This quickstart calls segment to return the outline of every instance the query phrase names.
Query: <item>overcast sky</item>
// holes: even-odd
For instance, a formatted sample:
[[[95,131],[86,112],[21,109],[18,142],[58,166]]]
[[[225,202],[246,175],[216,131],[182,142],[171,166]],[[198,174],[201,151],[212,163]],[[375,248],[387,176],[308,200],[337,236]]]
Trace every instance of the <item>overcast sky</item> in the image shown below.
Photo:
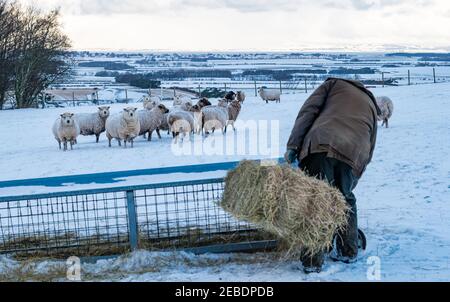
[[[60,7],[64,29],[70,37],[75,49],[193,51],[228,51],[233,50],[254,51],[347,50],[386,51],[403,49],[408,50],[441,50],[450,51],[450,1],[446,0],[212,0],[34,0],[19,0],[24,3],[31,3],[44,9]]]

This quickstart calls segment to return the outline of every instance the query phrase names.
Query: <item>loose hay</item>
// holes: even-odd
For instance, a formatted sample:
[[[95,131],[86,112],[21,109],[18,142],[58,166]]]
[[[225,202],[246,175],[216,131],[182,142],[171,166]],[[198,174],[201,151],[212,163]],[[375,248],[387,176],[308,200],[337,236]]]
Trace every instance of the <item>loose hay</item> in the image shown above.
[[[346,227],[349,208],[339,190],[330,186],[325,182],[308,176],[300,170],[292,168],[286,165],[280,166],[262,166],[250,161],[243,161],[236,169],[228,173],[223,198],[220,205],[235,217],[257,225],[263,229],[279,237],[290,255],[297,255],[301,254],[312,255],[325,250],[331,246],[335,232]]]

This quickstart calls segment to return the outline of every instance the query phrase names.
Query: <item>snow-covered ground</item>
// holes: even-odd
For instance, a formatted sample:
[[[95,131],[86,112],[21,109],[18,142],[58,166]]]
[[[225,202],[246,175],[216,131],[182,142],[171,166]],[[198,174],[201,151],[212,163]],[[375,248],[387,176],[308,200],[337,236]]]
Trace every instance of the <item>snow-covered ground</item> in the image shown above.
[[[87,279],[137,281],[314,281],[367,281],[367,274],[380,263],[381,281],[450,281],[450,273],[450,119],[450,83],[437,84],[373,89],[376,95],[388,95],[395,101],[395,110],[389,129],[379,129],[378,143],[374,159],[356,189],[359,209],[359,224],[368,237],[368,248],[356,264],[349,265],[337,264],[327,260],[323,273],[306,276],[298,268],[298,262],[280,259],[278,254],[203,255],[197,256],[182,253],[160,253],[138,252],[124,258],[82,265]],[[260,158],[260,155],[208,155],[174,156],[170,136],[149,143],[142,139],[138,140],[134,149],[108,148],[104,136],[100,144],[95,144],[93,137],[82,137],[72,152],[60,152],[51,134],[51,125],[62,109],[31,110],[0,111],[0,181],[6,180],[171,166],[199,163],[221,162],[246,158]],[[280,137],[277,156],[282,154],[294,120],[300,107],[308,95],[304,94],[285,95],[281,104],[265,104],[253,96],[246,102],[241,116],[241,120],[279,120]],[[0,196],[48,191],[55,188],[0,188]],[[0,263],[0,277],[10,269],[20,265],[11,259],[1,258]],[[36,269],[43,274],[51,268],[66,266],[61,262],[41,262]],[[133,184],[164,181],[160,177],[127,179],[122,184]],[[181,175],[168,177],[182,180],[186,177],[209,177],[213,175]],[[67,110],[90,111],[96,108],[82,107]],[[113,105],[113,111],[119,111],[123,105]],[[85,186],[69,186],[63,189],[83,188]],[[234,134],[230,131],[226,139],[234,139]],[[199,138],[195,138],[195,144],[205,143]],[[246,134],[238,131],[238,137]],[[272,141],[273,148],[278,145]]]

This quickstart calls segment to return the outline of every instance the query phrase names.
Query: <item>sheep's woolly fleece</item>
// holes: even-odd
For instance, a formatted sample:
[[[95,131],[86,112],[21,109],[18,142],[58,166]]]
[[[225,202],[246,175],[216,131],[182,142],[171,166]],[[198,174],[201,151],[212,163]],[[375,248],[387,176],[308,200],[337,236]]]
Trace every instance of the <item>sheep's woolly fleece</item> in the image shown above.
[[[275,235],[280,238],[289,255],[298,256],[301,252],[310,255],[328,249],[331,245],[335,232],[346,227],[348,208],[344,198],[340,192],[323,181],[308,176],[300,170],[292,168],[286,165],[280,166],[263,166],[251,161],[244,161],[234,170],[229,172],[226,178],[226,183],[223,198],[221,202],[222,207],[237,218],[250,222]]]

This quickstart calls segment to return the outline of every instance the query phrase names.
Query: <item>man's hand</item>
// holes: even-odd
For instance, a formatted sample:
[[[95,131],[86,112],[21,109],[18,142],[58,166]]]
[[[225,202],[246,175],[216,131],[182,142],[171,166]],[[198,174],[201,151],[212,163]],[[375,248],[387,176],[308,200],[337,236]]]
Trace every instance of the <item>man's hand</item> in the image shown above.
[[[288,149],[285,154],[284,157],[288,164],[291,164],[298,160],[298,151],[293,149]]]

